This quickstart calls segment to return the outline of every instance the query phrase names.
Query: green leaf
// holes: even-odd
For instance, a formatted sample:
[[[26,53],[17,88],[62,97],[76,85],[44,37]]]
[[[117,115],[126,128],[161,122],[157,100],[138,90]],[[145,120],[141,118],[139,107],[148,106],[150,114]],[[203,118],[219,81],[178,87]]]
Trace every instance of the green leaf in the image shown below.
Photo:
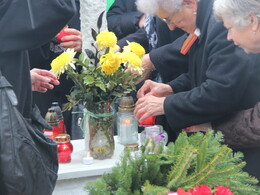
[[[88,85],[94,83],[94,77],[92,75],[88,75],[84,77],[84,84]]]
[[[97,33],[92,27],[91,29],[91,33],[94,40],[96,41]]]
[[[85,49],[85,52],[89,59],[94,59],[95,57],[95,56],[92,50],[88,49]],[[97,34],[95,34],[96,33],[94,29],[92,29],[93,31],[92,30],[92,36],[95,36],[96,38]],[[96,39],[94,37],[92,38]],[[94,35],[93,34],[94,33]]]
[[[84,57],[85,57],[84,53],[81,53],[79,56],[78,61],[83,62],[84,61]]]
[[[102,18],[105,11],[103,11],[99,16],[97,22],[97,26],[99,33],[102,25]]]
[[[95,84],[97,85],[96,86],[100,88],[101,90],[106,91],[106,87],[104,83],[99,82]]]

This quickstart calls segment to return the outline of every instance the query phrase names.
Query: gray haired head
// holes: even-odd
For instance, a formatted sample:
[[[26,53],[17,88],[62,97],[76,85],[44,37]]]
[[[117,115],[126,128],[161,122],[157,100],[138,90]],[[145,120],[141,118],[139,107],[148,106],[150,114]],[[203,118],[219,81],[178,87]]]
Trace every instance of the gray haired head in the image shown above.
[[[168,11],[172,13],[174,13],[180,11],[182,7],[183,0],[137,0],[136,3],[138,10],[144,13],[149,14],[153,16],[157,13],[159,9],[164,9],[162,10]]]
[[[250,15],[255,14],[260,20],[260,0],[215,0],[213,10],[214,8],[214,13],[217,19],[221,20],[226,19],[233,25],[242,28],[247,26],[250,24],[251,20]]]

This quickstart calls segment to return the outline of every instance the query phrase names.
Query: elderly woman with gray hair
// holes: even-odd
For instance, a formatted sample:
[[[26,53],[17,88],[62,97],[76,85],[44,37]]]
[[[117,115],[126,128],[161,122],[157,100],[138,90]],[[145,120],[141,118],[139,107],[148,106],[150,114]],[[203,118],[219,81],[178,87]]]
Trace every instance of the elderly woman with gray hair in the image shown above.
[[[215,0],[214,5],[214,12],[217,19],[224,21],[224,25],[228,30],[227,39],[233,41],[237,46],[241,48],[247,53],[260,53],[260,0]],[[186,128],[187,131],[191,131],[206,130],[211,127],[216,130],[221,130],[225,137],[225,143],[234,148],[240,148],[256,146],[260,146],[260,103],[257,103],[254,108],[235,113],[224,120],[211,126],[210,123],[193,126]]]
[[[260,55],[248,55],[241,49],[235,46],[232,42],[227,40],[227,31],[221,22],[217,22],[213,14],[213,6],[214,0],[141,0],[137,0],[137,6],[142,12],[157,16],[167,23],[169,29],[180,28],[188,33],[189,37],[185,40],[185,36],[181,37],[171,44],[180,44],[179,50],[171,50],[171,46],[168,45],[153,51],[149,54],[152,64],[160,71],[167,71],[167,66],[181,63],[179,59],[180,52],[185,56],[189,65],[189,69],[188,73],[183,74],[167,84],[162,84],[147,80],[138,93],[138,100],[136,104],[135,116],[141,121],[152,115],[165,115],[169,124],[174,132],[179,133],[181,129],[204,123],[219,124],[229,117],[235,112],[246,109],[252,108],[256,103],[260,101],[260,66],[257,64],[260,59]],[[244,170],[260,179],[260,171],[258,167],[260,163],[260,146],[240,149],[244,154],[247,165]]]

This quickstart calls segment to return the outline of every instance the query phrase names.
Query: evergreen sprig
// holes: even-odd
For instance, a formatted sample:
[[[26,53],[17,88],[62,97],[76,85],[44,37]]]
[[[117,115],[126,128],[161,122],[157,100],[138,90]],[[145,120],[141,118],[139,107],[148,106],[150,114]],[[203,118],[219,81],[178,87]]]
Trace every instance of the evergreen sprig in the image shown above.
[[[246,163],[242,160],[244,155],[240,152],[234,153],[228,146],[220,144],[223,140],[223,136],[220,132],[216,133],[211,130],[204,134],[199,132],[189,136],[185,132],[181,133],[175,143],[170,143],[166,148],[162,145],[149,145],[148,141],[139,152],[135,153],[126,150],[119,164],[111,172],[104,175],[94,183],[87,184],[86,188],[90,194],[95,195],[114,194],[118,195],[122,194],[137,195],[145,194],[154,195],[166,194],[170,191],[176,191],[178,187],[187,190],[195,187],[196,185],[205,184],[211,187],[222,185],[228,187],[235,194],[247,195],[260,194],[260,190],[257,184],[258,180],[242,170]]]

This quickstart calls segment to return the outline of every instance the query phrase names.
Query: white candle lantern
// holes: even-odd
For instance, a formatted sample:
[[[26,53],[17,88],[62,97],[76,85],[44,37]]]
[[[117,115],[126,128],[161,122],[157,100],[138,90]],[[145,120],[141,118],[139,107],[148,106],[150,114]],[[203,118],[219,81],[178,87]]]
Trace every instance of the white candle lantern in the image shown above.
[[[120,143],[124,145],[131,144],[137,144],[138,142],[138,124],[136,119],[133,113],[135,107],[133,99],[131,96],[123,96],[118,107],[117,120],[118,138]]]

